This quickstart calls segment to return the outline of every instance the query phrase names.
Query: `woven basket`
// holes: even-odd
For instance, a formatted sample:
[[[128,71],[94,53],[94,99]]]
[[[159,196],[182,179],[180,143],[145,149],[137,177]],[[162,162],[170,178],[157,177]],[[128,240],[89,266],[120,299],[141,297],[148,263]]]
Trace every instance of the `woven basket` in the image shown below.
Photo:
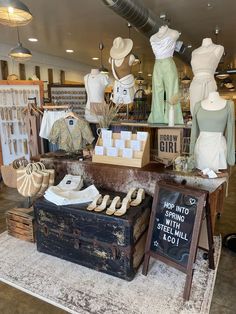
[[[17,169],[22,168],[24,168],[28,163],[28,161],[24,158],[26,157],[22,157],[13,161],[13,163],[9,165],[2,165],[1,168],[1,173],[3,181],[5,185],[11,188],[17,188]]]
[[[16,173],[16,169],[14,169],[12,165],[4,165],[6,166],[1,166],[1,173],[3,181],[5,185],[12,188],[16,188],[17,178]]]

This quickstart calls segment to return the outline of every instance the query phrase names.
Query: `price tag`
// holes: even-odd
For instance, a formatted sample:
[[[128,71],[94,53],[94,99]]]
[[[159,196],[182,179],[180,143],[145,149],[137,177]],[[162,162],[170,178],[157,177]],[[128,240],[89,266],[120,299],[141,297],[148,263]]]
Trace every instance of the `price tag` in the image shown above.
[[[95,146],[95,155],[104,155],[104,147],[102,146]]]
[[[107,154],[107,156],[113,157],[117,157],[118,155],[118,148],[114,147],[108,147],[106,148]]]
[[[115,142],[115,147],[121,149],[125,148],[125,140],[121,139],[116,139]]]
[[[125,158],[133,158],[133,150],[130,148],[124,148],[122,152],[122,156]]]
[[[137,140],[142,141],[146,141],[148,136],[148,132],[137,132]]]
[[[141,141],[135,140],[131,140],[130,144],[132,149],[135,151],[141,151]]]
[[[121,139],[126,140],[130,140],[132,135],[132,132],[130,131],[122,131],[120,132],[121,136]]]

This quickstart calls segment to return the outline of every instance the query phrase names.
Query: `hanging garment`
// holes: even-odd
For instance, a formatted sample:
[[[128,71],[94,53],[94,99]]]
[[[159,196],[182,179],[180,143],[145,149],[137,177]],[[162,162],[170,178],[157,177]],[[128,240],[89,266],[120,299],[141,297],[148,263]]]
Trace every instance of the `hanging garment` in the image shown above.
[[[152,83],[152,101],[151,112],[148,119],[148,123],[168,123],[169,117],[169,109],[170,105],[165,103],[164,96],[164,92],[166,92],[166,101],[170,100],[174,96],[179,94],[179,90],[178,77],[177,69],[172,57],[168,58],[162,59],[156,59],[153,72]],[[183,119],[180,102],[174,106],[175,114],[175,124],[183,124]]]
[[[24,117],[24,121],[26,125],[26,128],[28,136],[28,141],[30,152],[30,156],[36,156],[39,154],[39,150],[40,142],[38,142],[38,138],[37,121],[37,117],[33,114],[31,114],[30,110],[27,110]]]
[[[109,82],[108,76],[104,74],[98,73],[100,74],[90,74],[92,73],[88,74],[84,77],[85,86],[87,93],[87,101],[85,111],[85,117],[87,121],[94,123],[98,123],[98,120],[96,116],[93,112],[93,106],[99,106],[99,104],[104,103],[104,91]]]
[[[59,148],[68,152],[76,152],[84,147],[86,142],[90,144],[93,142],[94,138],[88,122],[80,118],[76,119],[67,119],[61,118],[54,123],[49,136],[48,139],[51,143],[59,145]]]
[[[43,138],[48,139],[50,133],[53,125],[58,119],[63,118],[67,115],[68,112],[64,111],[66,110],[54,111],[51,110],[47,111],[48,110],[44,111],[43,117],[39,134],[39,136]]]
[[[113,94],[112,101],[116,104],[129,104],[133,102],[135,91],[135,82],[134,77],[131,73],[121,78],[119,78],[116,72],[114,59],[111,60],[112,68],[112,72],[115,79],[115,81],[113,89]],[[124,58],[124,62],[128,64],[123,65],[125,68],[125,66],[130,68],[129,63],[129,58]]]
[[[207,75],[195,76],[194,77],[190,85],[190,90],[189,88],[190,96],[190,110],[193,115],[193,113],[195,104],[205,99],[209,96],[209,93],[217,90],[217,86],[213,75],[209,74],[210,75],[205,74]]]
[[[191,134],[190,153],[194,155],[196,167],[201,170],[209,168],[215,171],[227,168],[227,163],[230,165],[234,165],[235,161],[235,146],[234,133],[235,128],[234,103],[231,101],[227,101],[225,107],[219,110],[207,110],[202,107],[201,102],[197,103],[194,108],[193,120]]]

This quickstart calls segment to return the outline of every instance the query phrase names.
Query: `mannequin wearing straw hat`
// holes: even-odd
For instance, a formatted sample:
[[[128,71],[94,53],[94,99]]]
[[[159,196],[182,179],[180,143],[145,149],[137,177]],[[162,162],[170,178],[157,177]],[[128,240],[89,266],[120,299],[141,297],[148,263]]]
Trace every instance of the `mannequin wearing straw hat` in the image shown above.
[[[129,104],[133,102],[135,90],[134,86],[135,84],[134,76],[131,73],[131,68],[135,61],[135,57],[131,53],[133,46],[133,41],[130,39],[125,39],[118,37],[113,40],[113,45],[110,51],[110,57],[109,61],[112,66],[112,72],[115,79],[113,90],[113,102],[117,104]]]

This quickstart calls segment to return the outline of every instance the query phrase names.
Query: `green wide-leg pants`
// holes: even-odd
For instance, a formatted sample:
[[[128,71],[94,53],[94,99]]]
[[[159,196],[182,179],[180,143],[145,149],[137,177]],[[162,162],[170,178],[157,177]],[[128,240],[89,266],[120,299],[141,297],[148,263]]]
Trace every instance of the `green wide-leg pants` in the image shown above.
[[[168,101],[175,95],[179,94],[179,89],[178,76],[177,69],[172,57],[168,58],[162,59],[156,59],[153,72],[152,83],[152,101],[151,112],[148,119],[149,123],[168,123],[169,109],[170,104],[165,103],[164,96],[164,92],[166,92],[166,100]],[[175,124],[183,124],[183,119],[180,102],[174,106],[175,110]]]

